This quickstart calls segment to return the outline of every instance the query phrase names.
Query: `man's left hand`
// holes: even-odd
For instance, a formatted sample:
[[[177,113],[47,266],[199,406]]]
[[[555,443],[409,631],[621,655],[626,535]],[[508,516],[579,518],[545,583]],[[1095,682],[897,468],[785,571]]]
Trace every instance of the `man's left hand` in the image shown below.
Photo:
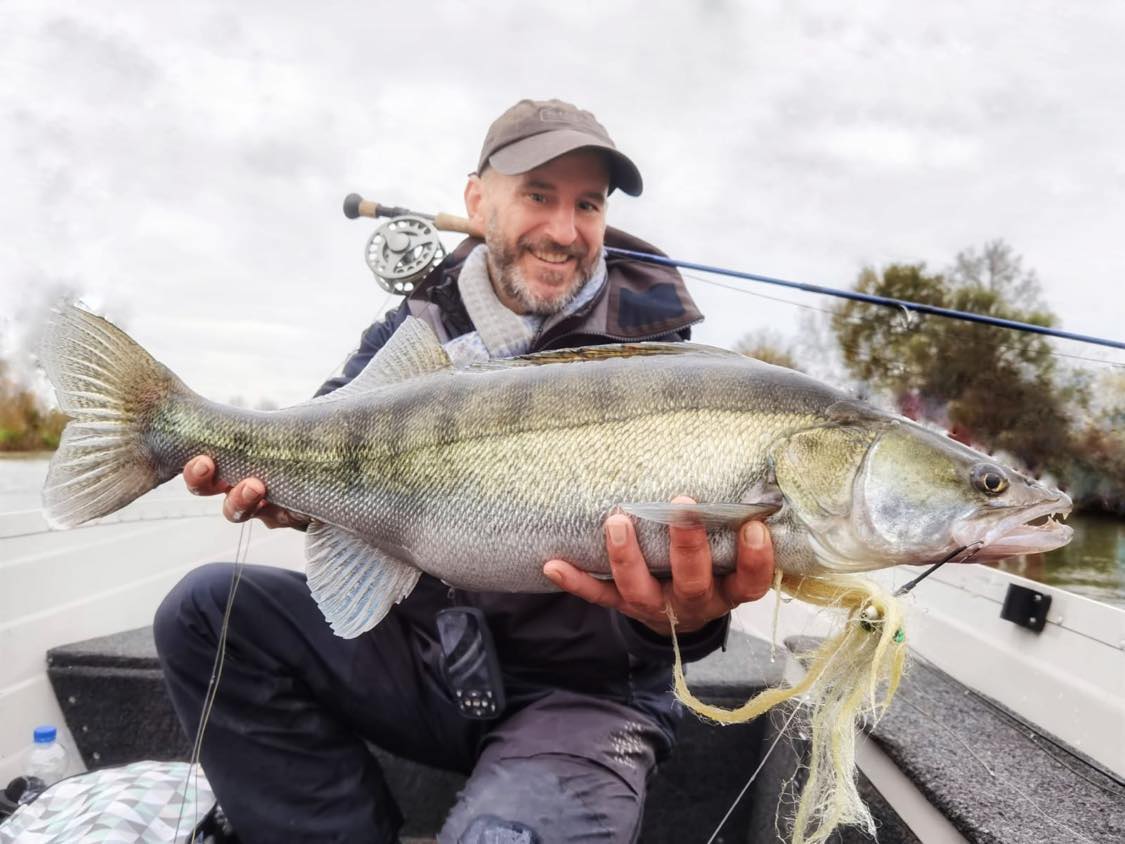
[[[759,599],[767,593],[773,580],[774,562],[772,543],[765,525],[758,521],[749,521],[739,529],[736,569],[721,578],[715,578],[706,528],[702,526],[669,526],[671,580],[662,582],[651,574],[642,554],[631,519],[623,514],[613,514],[605,522],[606,543],[614,581],[600,580],[562,560],[551,560],[544,565],[544,574],[562,589],[595,604],[615,609],[662,635],[669,636],[671,629],[665,607],[670,606],[677,621],[677,633],[692,632],[725,615],[742,603]],[[676,498],[676,503],[695,503],[689,498]]]

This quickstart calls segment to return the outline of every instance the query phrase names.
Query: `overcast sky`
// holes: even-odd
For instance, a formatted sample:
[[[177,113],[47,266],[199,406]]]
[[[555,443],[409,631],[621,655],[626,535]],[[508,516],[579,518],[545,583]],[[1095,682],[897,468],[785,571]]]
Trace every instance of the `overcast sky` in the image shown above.
[[[849,286],[863,265],[922,260],[940,270],[960,249],[1002,236],[1043,281],[1047,302],[1069,330],[1125,339],[1122,236],[1125,229],[1125,9],[1122,3],[680,2],[299,3],[295,2],[86,3],[4,0],[0,41],[0,326],[9,355],[34,325],[33,306],[51,290],[66,289],[115,319],[197,390],[215,399],[296,401],[308,395],[339,363],[386,300],[363,262],[373,223],[345,220],[340,202],[349,191],[422,210],[461,212],[463,184],[490,120],[521,97],[568,99],[594,111],[646,176],[644,196],[611,198],[610,221],[654,242],[674,256],[836,286]],[[708,319],[696,338],[724,346],[765,325],[784,335],[798,331],[799,308],[690,282]],[[827,306],[815,296],[755,289],[807,305]],[[1094,349],[1059,344],[1059,349],[1100,356]]]

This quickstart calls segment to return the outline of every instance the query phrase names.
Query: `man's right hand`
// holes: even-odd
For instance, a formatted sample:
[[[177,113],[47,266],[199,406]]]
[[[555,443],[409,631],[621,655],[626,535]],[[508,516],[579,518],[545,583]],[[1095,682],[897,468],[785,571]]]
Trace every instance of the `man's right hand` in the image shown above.
[[[210,457],[202,455],[191,459],[185,466],[183,474],[188,490],[193,494],[207,496],[221,494],[227,495],[223,507],[223,514],[230,522],[241,523],[257,516],[268,528],[291,527],[304,531],[310,523],[306,517],[284,509],[267,501],[265,484],[257,478],[246,478],[233,486],[216,478],[216,466]]]

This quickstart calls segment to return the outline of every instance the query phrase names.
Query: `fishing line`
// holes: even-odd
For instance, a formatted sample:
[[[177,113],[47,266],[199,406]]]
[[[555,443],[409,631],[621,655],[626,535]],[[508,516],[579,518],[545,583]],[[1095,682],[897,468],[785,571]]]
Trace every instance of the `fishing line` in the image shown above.
[[[184,788],[184,795],[172,842],[177,840],[189,790],[193,788],[195,793],[193,832],[198,825],[198,768],[204,734],[217,693],[225,659],[226,643],[235,594],[241,578],[249,545],[252,519],[242,523],[237,543],[233,571],[218,638],[216,653],[190,757],[187,778]]]
[[[920,582],[931,575],[939,568],[947,563],[969,548],[973,548],[972,552],[960,562],[968,562],[984,544],[979,541],[956,549],[940,561],[892,593],[895,598],[908,594]]]
[[[392,292],[388,292],[382,303],[378,308],[376,312],[377,317],[379,317],[386,312],[387,306],[393,298],[397,298],[399,294]]]
[[[975,751],[973,747],[954,731],[931,713],[911,701],[909,695],[903,698],[907,704],[936,724],[944,730],[957,741],[985,770],[992,779],[999,784],[1008,788],[1020,798],[1032,806],[1036,813],[1080,840],[1094,844],[1098,843],[1044,811],[1035,800],[1006,778],[999,776],[983,758]],[[923,693],[918,694],[922,697],[926,697]]]
[[[1033,723],[1024,721],[1021,717],[986,696],[980,694],[971,689],[966,689],[979,704],[995,712],[1005,720],[1014,721],[1022,728],[1016,731],[1021,740],[1037,749],[1042,749],[1044,745],[1049,745],[1068,758],[1076,758],[1088,767],[1094,767],[1100,775],[1119,786],[1125,786],[1125,780],[1117,776],[1115,772],[1097,767],[1096,763],[1085,761],[1078,752],[1045,733],[1040,733]],[[1119,791],[1094,780],[1082,772],[1068,765],[1058,756],[1052,755],[1053,761],[1065,768],[1077,777],[1093,787],[1112,797],[1118,797]],[[939,674],[944,673],[935,663],[923,656],[914,653],[913,659],[925,668]],[[933,706],[934,702],[931,697],[918,689],[912,687],[910,694],[923,698]],[[931,719],[938,720],[931,712],[925,712],[914,703],[914,708]],[[1036,730],[1034,736],[1029,737],[1023,728],[1029,731]]]
[[[681,272],[683,277],[721,288],[767,300],[789,305],[798,308],[821,313],[831,316],[835,313],[830,309],[795,301],[777,296],[772,296],[742,287],[691,273]]]
[[[732,814],[750,786],[761,771],[793,720],[804,704],[802,701],[797,701],[792,711],[778,732],[763,757],[710,836],[705,844],[713,844],[720,831]]]

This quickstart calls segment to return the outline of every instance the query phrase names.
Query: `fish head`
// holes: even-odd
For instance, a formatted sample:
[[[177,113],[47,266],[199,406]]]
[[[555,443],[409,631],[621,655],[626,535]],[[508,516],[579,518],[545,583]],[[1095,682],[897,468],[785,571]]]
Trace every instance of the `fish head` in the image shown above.
[[[804,431],[788,439],[775,455],[775,472],[786,502],[810,534],[810,542],[819,562],[832,571],[861,571],[901,564],[929,564],[954,555],[954,560],[991,561],[1022,554],[1045,552],[1068,543],[1073,530],[1054,519],[1069,513],[1072,501],[1066,494],[1026,476],[973,449],[909,421],[872,411],[868,418]]]
[[[871,448],[857,480],[857,514],[866,522],[873,541],[914,558],[912,562],[934,562],[962,548],[970,548],[972,561],[993,561],[1016,555],[1045,552],[1065,545],[1072,538],[1072,529],[1054,519],[1069,514],[1073,502],[1066,494],[1027,476],[963,444],[904,420],[883,432]]]

